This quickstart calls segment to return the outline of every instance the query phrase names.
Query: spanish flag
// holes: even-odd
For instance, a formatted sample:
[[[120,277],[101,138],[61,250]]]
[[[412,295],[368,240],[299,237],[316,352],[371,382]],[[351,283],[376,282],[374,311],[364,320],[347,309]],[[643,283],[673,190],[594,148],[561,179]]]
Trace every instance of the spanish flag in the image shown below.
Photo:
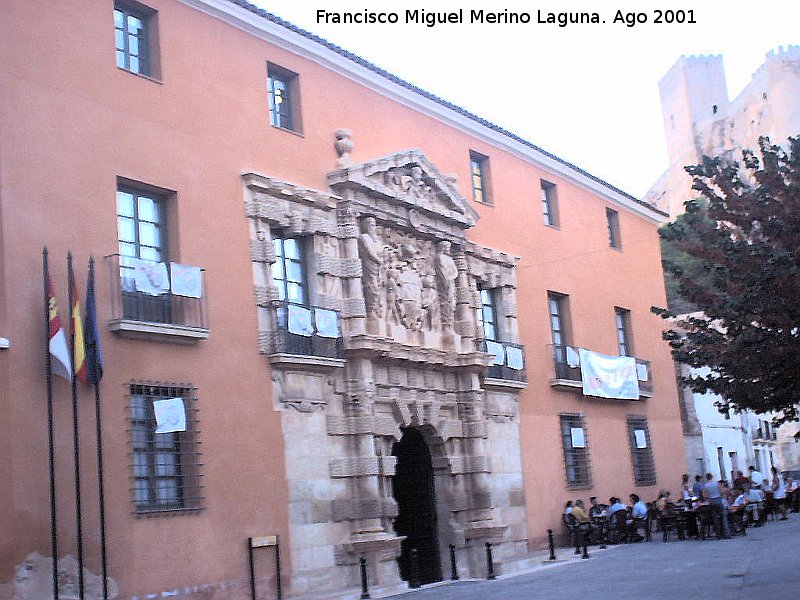
[[[65,379],[71,381],[72,377],[72,372],[70,356],[67,345],[66,336],[63,329],[58,311],[58,307],[51,281],[48,276],[47,282],[48,288],[49,341],[49,351],[53,359],[51,368],[53,373]]]
[[[72,292],[71,321],[71,332],[73,336],[74,344],[73,356],[74,364],[74,372],[78,379],[83,382],[88,383],[88,379],[85,354],[83,323],[81,313],[79,297],[72,270],[70,270],[69,275],[70,280],[69,282]]]

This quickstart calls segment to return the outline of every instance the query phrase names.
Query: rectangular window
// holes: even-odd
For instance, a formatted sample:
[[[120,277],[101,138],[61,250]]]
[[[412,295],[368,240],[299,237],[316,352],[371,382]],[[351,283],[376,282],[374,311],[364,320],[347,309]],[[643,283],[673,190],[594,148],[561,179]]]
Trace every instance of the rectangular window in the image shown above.
[[[137,513],[161,511],[198,509],[201,501],[200,470],[198,446],[198,426],[195,416],[195,397],[193,388],[169,384],[130,384],[130,425],[133,484],[132,494]]]
[[[272,239],[276,257],[276,261],[272,264],[272,277],[273,283],[278,289],[278,299],[282,302],[300,305],[308,305],[306,284],[303,245],[301,238],[284,237],[279,233],[273,233]]]
[[[556,185],[541,179],[541,192],[543,216],[544,224],[553,227],[558,227],[559,224]]]
[[[617,211],[607,208],[606,211],[609,246],[613,248],[621,248],[621,240],[620,233],[619,216]]]
[[[573,488],[591,487],[591,476],[586,433],[583,416],[578,414],[559,414],[567,486]]]
[[[623,308],[615,307],[615,321],[617,336],[619,356],[633,356],[633,351],[630,324],[630,311]]]
[[[656,484],[656,474],[647,419],[643,417],[628,417],[627,421],[629,442],[631,453],[634,478],[636,485],[652,485]]]
[[[554,358],[557,370],[560,366],[566,369],[567,360],[566,357],[566,350],[570,342],[568,328],[568,296],[552,292],[548,292],[548,305],[551,333],[551,337],[553,345]],[[562,376],[558,372],[557,376]]]
[[[272,126],[300,133],[301,132],[299,92],[299,79],[297,74],[276,65],[268,63],[268,89],[270,120]]]
[[[482,337],[487,340],[498,341],[497,320],[496,313],[495,290],[489,289],[480,289],[481,306],[477,312],[477,317]]]
[[[470,150],[470,161],[471,183],[473,191],[473,197],[475,201],[487,204],[491,204],[491,198],[489,192],[489,157]]]
[[[116,60],[117,66],[137,74],[153,77],[158,77],[156,19],[157,15],[156,11],[137,2],[115,2],[114,13]]]
[[[122,257],[128,257],[163,263],[167,259],[165,201],[163,195],[153,192],[145,192],[126,187],[118,187],[117,194],[117,213],[119,252]]]

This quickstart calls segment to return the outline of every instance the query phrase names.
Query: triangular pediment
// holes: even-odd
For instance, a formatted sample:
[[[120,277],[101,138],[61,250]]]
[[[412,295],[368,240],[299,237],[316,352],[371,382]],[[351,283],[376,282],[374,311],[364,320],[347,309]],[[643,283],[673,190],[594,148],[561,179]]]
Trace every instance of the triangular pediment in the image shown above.
[[[341,195],[348,189],[358,191],[371,197],[395,204],[400,204],[427,216],[457,223],[460,228],[465,229],[473,226],[478,221],[478,214],[460,193],[455,185],[455,178],[443,175],[420,150],[412,149],[362,163],[356,163],[328,174],[328,182],[331,188]]]

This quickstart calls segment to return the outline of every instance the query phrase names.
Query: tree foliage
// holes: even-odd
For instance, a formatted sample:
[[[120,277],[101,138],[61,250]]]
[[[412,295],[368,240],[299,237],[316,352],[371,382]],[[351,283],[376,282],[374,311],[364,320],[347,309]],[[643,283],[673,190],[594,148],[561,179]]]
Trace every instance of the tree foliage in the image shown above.
[[[785,150],[761,137],[758,153],[745,150],[740,163],[705,157],[700,165],[685,167],[701,197],[686,203],[686,213],[673,223],[661,229],[665,272],[675,281],[679,297],[698,312],[677,316],[674,303],[669,309],[653,308],[654,312],[672,321],[673,328],[664,332],[676,361],[710,374],[694,374],[685,381],[695,392],[710,392],[721,396],[720,410],[778,411],[777,423],[798,419],[798,401],[800,397],[800,138],[789,138]]]

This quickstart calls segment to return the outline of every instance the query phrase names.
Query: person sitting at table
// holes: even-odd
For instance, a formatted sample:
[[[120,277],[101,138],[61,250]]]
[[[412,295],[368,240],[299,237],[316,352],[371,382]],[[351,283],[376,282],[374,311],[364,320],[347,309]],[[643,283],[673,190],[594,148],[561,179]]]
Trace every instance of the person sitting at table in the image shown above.
[[[733,482],[733,488],[740,493],[744,491],[745,484],[749,484],[749,479],[741,472],[743,471],[737,470],[736,477]]]
[[[632,541],[640,541],[648,537],[646,528],[648,527],[647,518],[648,511],[647,506],[640,498],[637,494],[630,494],[631,512],[632,522],[630,528],[630,537]],[[640,536],[637,531],[639,527],[645,528],[645,537]]]
[[[718,483],[714,481],[712,473],[706,473],[706,483],[703,489],[703,498],[708,501],[714,510],[715,520],[718,518],[721,522],[721,536],[726,539],[731,538],[728,520],[727,507],[723,499]]]
[[[684,501],[689,499],[691,496],[691,489],[689,483],[689,475],[685,473],[682,475],[681,490],[681,496]]]
[[[608,514],[609,520],[613,514],[618,511],[623,510],[627,511],[627,507],[621,503],[620,499],[612,496],[609,500],[610,505],[608,509]]]
[[[656,504],[656,508],[659,512],[663,512],[665,508],[667,503],[670,502],[670,491],[661,490],[655,504]]]
[[[593,495],[590,499],[589,517],[593,519],[607,516],[608,505],[602,504],[597,502],[597,498]]]
[[[740,532],[744,530],[745,526],[745,520],[747,500],[744,492],[742,491],[731,503],[728,509],[730,523],[735,532]]]

